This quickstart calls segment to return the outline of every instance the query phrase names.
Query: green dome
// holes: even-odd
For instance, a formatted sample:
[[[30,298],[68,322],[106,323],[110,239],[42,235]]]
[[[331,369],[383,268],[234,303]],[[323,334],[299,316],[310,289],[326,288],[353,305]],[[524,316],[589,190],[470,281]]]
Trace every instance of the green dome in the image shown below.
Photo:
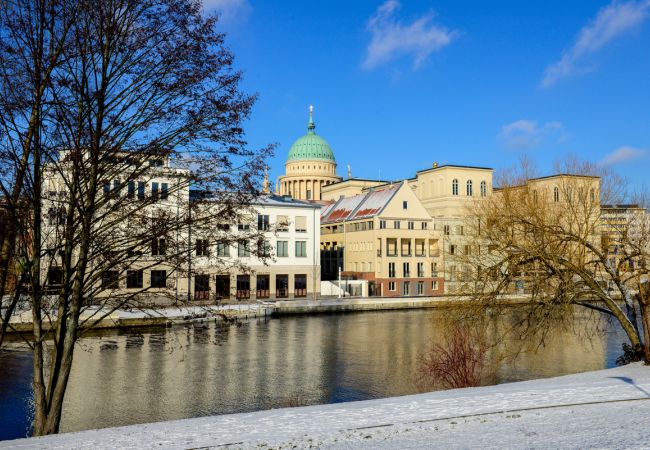
[[[314,109],[310,106],[310,115],[307,130],[307,134],[296,140],[291,147],[288,155],[287,162],[305,160],[322,160],[336,163],[332,149],[326,141],[315,133],[315,126],[312,115]]]

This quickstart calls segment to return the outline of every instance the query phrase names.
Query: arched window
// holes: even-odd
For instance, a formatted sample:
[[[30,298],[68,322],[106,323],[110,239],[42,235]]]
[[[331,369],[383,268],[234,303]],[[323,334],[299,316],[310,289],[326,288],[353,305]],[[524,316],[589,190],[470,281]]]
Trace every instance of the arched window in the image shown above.
[[[481,197],[486,197],[487,195],[487,188],[486,181],[482,180],[480,184],[480,193]]]
[[[473,196],[473,184],[472,180],[468,180],[466,184],[466,192],[467,196]]]
[[[458,179],[453,179],[452,184],[452,195],[453,195],[457,196],[459,191]]]
[[[559,189],[556,185],[556,187],[554,187],[554,200],[555,202],[559,202],[560,195],[559,194]]]

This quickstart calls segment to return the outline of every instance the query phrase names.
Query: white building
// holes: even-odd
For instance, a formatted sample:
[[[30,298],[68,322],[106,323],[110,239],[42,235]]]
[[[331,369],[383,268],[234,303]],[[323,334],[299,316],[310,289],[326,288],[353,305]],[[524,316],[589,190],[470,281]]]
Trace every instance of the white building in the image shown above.
[[[199,231],[192,231],[193,238],[196,243],[190,263],[192,279],[188,281],[190,298],[196,300],[216,300],[221,301],[242,300],[269,300],[319,297],[320,291],[320,206],[286,196],[272,195],[263,195],[254,201],[251,210],[243,215],[237,224],[222,223],[220,227],[238,227],[227,242],[216,242],[212,239],[203,237]],[[247,234],[249,240],[237,240],[237,233]],[[259,233],[257,242],[250,242],[250,236]],[[216,203],[212,209],[219,209]]]

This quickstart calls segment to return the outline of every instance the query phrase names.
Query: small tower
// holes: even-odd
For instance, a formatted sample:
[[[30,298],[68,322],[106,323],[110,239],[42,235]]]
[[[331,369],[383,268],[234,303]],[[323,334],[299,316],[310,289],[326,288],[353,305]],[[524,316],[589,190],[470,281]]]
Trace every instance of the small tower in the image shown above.
[[[268,167],[269,166],[265,167],[265,172],[264,176],[262,194],[263,194],[267,195],[271,193],[270,190],[270,186],[268,176]]]

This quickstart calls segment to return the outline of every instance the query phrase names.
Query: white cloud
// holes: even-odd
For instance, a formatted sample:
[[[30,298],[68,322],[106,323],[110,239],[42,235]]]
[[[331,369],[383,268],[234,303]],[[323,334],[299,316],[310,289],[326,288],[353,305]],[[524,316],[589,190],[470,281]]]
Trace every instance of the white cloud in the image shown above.
[[[433,23],[434,14],[430,12],[417,18],[413,22],[405,24],[395,18],[395,13],[401,6],[398,0],[386,0],[369,20],[366,28],[371,33],[371,38],[362,67],[369,70],[386,63],[399,56],[408,55],[412,57],[414,68],[418,68],[428,57],[431,53],[449,45],[458,33]]]
[[[644,149],[639,149],[627,146],[622,146],[612,152],[608,154],[600,161],[600,165],[605,166],[609,166],[632,161],[644,158],[648,156],[648,151]]]
[[[560,60],[546,68],[541,84],[545,88],[549,87],[562,78],[591,71],[592,69],[585,66],[584,58],[589,55],[595,53],[611,41],[640,25],[648,17],[650,10],[650,0],[619,2],[615,0],[613,2],[599,11],[595,19],[581,29],[573,46],[564,52]]]
[[[562,123],[557,121],[552,121],[539,126],[536,121],[522,119],[503,126],[497,137],[504,142],[507,147],[515,149],[528,149],[533,148],[541,144],[544,139],[553,139],[557,144],[567,142],[569,136],[566,132]]]
[[[220,20],[225,23],[230,23],[245,20],[251,11],[252,7],[248,2],[248,0],[203,0],[203,7],[205,12],[215,12],[220,15]]]

